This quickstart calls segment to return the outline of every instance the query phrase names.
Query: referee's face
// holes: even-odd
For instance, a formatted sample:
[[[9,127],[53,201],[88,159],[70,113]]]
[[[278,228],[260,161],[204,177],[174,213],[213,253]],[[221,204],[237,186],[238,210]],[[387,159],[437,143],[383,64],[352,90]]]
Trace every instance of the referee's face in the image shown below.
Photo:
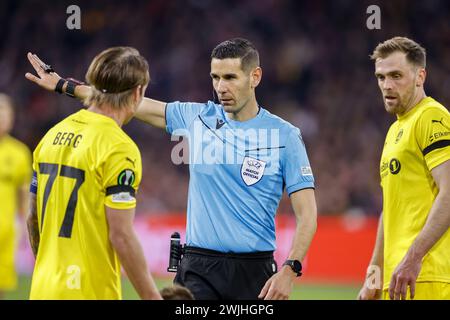
[[[238,114],[254,96],[254,87],[252,84],[251,72],[248,74],[241,69],[241,58],[233,58],[219,59],[213,58],[211,61],[211,73],[210,73],[212,80],[214,89],[216,92],[220,102],[224,108],[225,112]]]
[[[411,109],[414,105],[419,88],[422,88],[425,77],[425,70],[415,66],[408,61],[405,53],[397,51],[384,58],[378,58],[375,63],[375,75],[378,81],[378,85],[381,91],[386,111],[391,114],[402,115]]]

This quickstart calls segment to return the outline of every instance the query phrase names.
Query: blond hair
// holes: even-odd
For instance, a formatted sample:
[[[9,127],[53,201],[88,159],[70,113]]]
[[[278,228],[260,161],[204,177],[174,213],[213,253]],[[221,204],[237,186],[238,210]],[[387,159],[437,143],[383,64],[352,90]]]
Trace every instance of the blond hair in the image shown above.
[[[86,81],[92,88],[91,93],[84,102],[87,106],[107,104],[114,108],[123,108],[129,105],[132,98],[133,89],[139,86],[145,86],[149,83],[150,79],[148,64],[145,58],[141,56],[136,48],[128,47],[113,47],[103,51],[93,59],[86,74]]]
[[[378,44],[370,57],[373,61],[379,58],[385,58],[391,54],[395,52],[402,52],[406,54],[407,61],[417,67],[426,68],[426,50],[420,45],[414,41],[408,38],[404,37],[395,37]]]

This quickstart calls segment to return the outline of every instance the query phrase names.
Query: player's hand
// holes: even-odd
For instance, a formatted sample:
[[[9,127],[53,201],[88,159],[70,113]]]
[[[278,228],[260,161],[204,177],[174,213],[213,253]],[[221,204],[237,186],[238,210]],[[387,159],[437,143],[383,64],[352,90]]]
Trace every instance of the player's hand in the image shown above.
[[[286,300],[288,299],[293,287],[294,279],[296,278],[295,273],[291,270],[289,266],[284,266],[280,271],[268,279],[260,293],[258,298],[266,300]]]
[[[377,300],[381,299],[382,291],[382,278],[380,273],[377,278],[376,273],[374,273],[376,270],[369,272],[369,269],[365,280],[365,281],[357,297],[358,300]],[[379,267],[377,265],[376,268],[381,271]],[[375,267],[375,266],[371,266],[371,267]]]
[[[379,300],[381,297],[382,291],[381,289],[373,288],[369,288],[365,282],[359,293],[357,297],[358,300]]]
[[[392,275],[389,288],[389,295],[391,300],[406,300],[408,285],[410,288],[410,296],[412,300],[415,295],[415,289],[416,281],[422,266],[422,261],[415,259],[411,259],[406,256],[400,263],[395,270]]]
[[[38,56],[29,52],[26,56],[36,72],[38,76],[36,76],[30,73],[26,73],[25,76],[27,79],[35,83],[41,87],[45,89],[50,91],[54,91],[58,82],[61,77],[55,72],[51,72],[49,73],[45,71],[46,64],[41,60],[40,60]]]

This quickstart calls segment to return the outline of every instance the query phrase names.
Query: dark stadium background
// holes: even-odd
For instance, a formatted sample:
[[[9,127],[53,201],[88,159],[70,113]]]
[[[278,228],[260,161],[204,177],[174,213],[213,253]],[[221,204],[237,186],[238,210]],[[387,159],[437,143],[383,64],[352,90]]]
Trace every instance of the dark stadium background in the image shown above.
[[[349,234],[319,234],[315,251],[360,258],[361,263],[354,268],[354,278],[324,277],[328,271],[322,269],[322,279],[312,278],[296,288],[294,298],[351,298],[355,296],[370,256],[376,222],[382,203],[378,179],[378,163],[385,133],[394,119],[385,112],[373,73],[374,69],[369,55],[378,42],[397,35],[410,37],[422,44],[428,53],[426,92],[448,107],[450,103],[450,2],[443,0],[417,1],[353,1],[347,0],[325,1],[282,1],[278,0],[234,1],[193,0],[185,1],[153,0],[149,1],[24,1],[2,0],[0,6],[0,91],[11,95],[15,101],[17,116],[13,134],[33,149],[46,131],[64,117],[80,108],[80,103],[67,97],[43,91],[25,79],[24,74],[32,70],[26,58],[26,52],[32,51],[51,64],[60,75],[82,79],[94,55],[109,46],[124,45],[135,47],[149,60],[152,82],[147,91],[147,96],[165,101],[206,101],[212,98],[212,88],[209,76],[209,58],[212,48],[221,41],[238,36],[250,39],[259,50],[264,73],[262,83],[257,90],[258,103],[301,128],[316,180],[316,194],[320,216],[318,232],[332,232],[335,224]],[[170,156],[174,143],[165,132],[152,128],[134,120],[124,130],[136,141],[142,153],[144,173],[138,200],[138,218],[142,221],[162,219],[164,215],[183,215],[186,207],[188,176],[187,165],[173,165]],[[76,3],[81,9],[81,30],[69,30],[66,26],[66,7]],[[367,7],[374,4],[381,8],[381,30],[370,30],[366,27]],[[359,242],[357,236],[365,237],[367,245],[357,249],[345,249],[346,243],[332,240]],[[23,274],[20,291],[9,297],[26,298],[29,276]],[[279,215],[293,216],[289,201],[285,196],[280,206]],[[26,255],[26,242],[21,242],[21,253]],[[29,256],[18,262],[29,264]],[[167,283],[167,274],[162,274],[163,284]],[[346,268],[352,261],[346,261],[340,268]],[[26,274],[29,267],[21,266]],[[126,298],[135,297],[131,291]]]

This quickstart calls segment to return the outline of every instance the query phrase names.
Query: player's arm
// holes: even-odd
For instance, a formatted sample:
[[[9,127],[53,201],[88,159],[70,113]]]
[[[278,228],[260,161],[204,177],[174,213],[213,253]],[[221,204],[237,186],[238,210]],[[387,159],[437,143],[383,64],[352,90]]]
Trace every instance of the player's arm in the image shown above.
[[[35,193],[31,192],[29,197],[30,199],[30,207],[29,214],[27,220],[27,226],[29,238],[30,245],[35,258],[37,256],[40,239],[38,220],[37,214],[36,195]]]
[[[156,100],[148,98],[144,98],[139,106],[135,116],[138,119],[158,128],[165,129],[166,125],[165,116],[165,111],[166,103]],[[49,91],[55,91],[58,81],[62,78],[55,72],[45,72],[46,64],[36,55],[28,52],[27,57],[31,65],[32,65],[38,76],[36,76],[30,73],[26,73],[25,77],[29,80],[35,83],[41,87]],[[92,88],[87,85],[76,85],[74,92],[75,97],[82,102],[90,95]],[[62,92],[65,93],[67,88],[67,81],[62,88]]]
[[[438,188],[439,192],[432,206],[425,224],[423,228],[416,238],[403,259],[395,270],[390,281],[389,294],[391,299],[405,299],[408,286],[410,287],[410,292],[411,298],[414,298],[415,292],[415,283],[421,269],[422,264],[422,260],[429,251],[450,228],[450,160],[448,160],[432,169],[431,173]]]
[[[382,275],[384,259],[384,238],[383,219],[381,213],[379,220],[377,233],[376,240],[369,267],[367,271],[366,278],[362,288],[358,295],[358,300],[376,300],[381,298],[382,288]],[[375,283],[375,288],[369,287],[367,282],[374,276],[378,277],[380,283]],[[380,271],[378,275],[374,274],[378,270]]]
[[[290,194],[291,203],[296,217],[297,224],[291,249],[289,253],[288,259],[303,261],[317,228],[317,207],[314,193],[314,189],[304,189]],[[293,287],[293,281],[297,276],[289,266],[283,266],[280,271],[271,277],[266,283],[259,296],[260,298],[264,297],[265,300],[288,299]]]
[[[135,209],[127,209],[123,210],[113,209],[106,206],[106,212],[109,229],[109,238],[111,243],[118,255],[119,259],[131,282],[139,295],[143,299],[162,299],[153,279],[148,269],[144,254],[133,227],[133,222],[135,213]]]

